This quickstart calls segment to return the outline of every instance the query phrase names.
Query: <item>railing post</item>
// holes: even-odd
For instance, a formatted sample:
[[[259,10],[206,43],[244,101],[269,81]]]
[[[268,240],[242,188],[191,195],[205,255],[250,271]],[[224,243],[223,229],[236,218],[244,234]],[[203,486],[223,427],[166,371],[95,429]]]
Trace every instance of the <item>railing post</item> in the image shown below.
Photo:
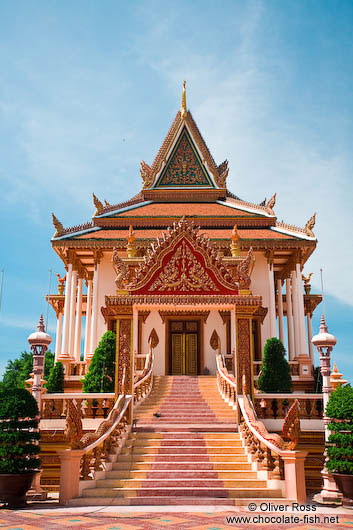
[[[60,480],[59,503],[61,505],[67,505],[70,499],[77,497],[79,495],[80,465],[81,459],[84,453],[84,450],[74,450],[66,449],[57,451],[60,458]]]
[[[308,452],[306,451],[281,451],[280,455],[284,463],[284,470],[286,494],[286,498],[301,503],[306,503],[307,496],[306,492],[305,475],[304,463]]]

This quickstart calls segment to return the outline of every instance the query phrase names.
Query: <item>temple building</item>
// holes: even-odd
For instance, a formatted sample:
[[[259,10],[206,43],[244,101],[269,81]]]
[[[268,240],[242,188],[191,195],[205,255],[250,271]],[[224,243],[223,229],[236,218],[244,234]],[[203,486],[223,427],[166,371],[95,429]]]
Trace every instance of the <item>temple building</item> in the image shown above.
[[[47,490],[60,490],[60,503],[73,505],[104,504],[142,505],[191,504],[232,505],[259,498],[290,500],[305,504],[306,495],[320,490],[324,443],[323,396],[316,392],[311,319],[322,295],[311,294],[310,276],[302,272],[317,243],[314,233],[315,213],[302,228],[277,221],[275,210],[276,194],[259,204],[243,200],[227,188],[228,161],[216,164],[187,106],[184,83],[181,106],[151,166],[141,161],[142,189],[129,200],[113,204],[93,196],[95,209],[91,223],[65,228],[53,213],[55,232],[51,242],[67,273],[59,278],[58,293],[48,295],[57,316],[55,356],[65,367],[64,393],[41,394],[41,459],[43,463],[42,486]],[[256,389],[266,340],[277,336],[286,346],[294,392],[285,394],[264,394]],[[89,367],[100,339],[108,329],[116,336],[114,393],[82,393],[82,380]],[[335,385],[342,375],[336,372]]]
[[[152,164],[141,161],[142,189],[128,201],[114,204],[102,202],[93,194],[95,210],[91,223],[65,228],[53,214],[56,231],[51,244],[62,261],[66,271],[65,294],[63,278],[59,278],[59,294],[50,296],[50,302],[56,311],[57,323],[55,356],[66,365],[67,389],[81,391],[81,379],[105,330],[111,330],[126,338],[136,359],[148,352],[152,333],[155,338],[154,375],[195,375],[216,372],[216,352],[224,356],[228,369],[240,377],[245,369],[249,382],[258,376],[265,341],[271,337],[278,337],[287,347],[295,389],[311,389],[313,378],[312,314],[322,297],[310,293],[309,277],[303,279],[302,271],[317,243],[313,230],[315,213],[303,228],[277,221],[275,211],[276,193],[267,201],[257,204],[243,200],[227,188],[228,161],[216,164],[187,106],[184,85],[181,106]]]

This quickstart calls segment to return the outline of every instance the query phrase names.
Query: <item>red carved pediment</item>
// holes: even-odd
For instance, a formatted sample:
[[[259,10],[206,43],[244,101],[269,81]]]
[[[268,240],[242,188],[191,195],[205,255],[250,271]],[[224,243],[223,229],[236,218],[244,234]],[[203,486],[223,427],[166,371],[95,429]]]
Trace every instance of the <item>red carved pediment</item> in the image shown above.
[[[144,263],[137,272],[134,280],[127,288],[135,294],[173,294],[177,295],[190,294],[212,295],[217,294],[238,294],[238,285],[234,280],[231,273],[217,256],[217,250],[204,235],[199,235],[199,230],[183,218],[179,223],[175,224],[162,239],[158,239],[156,245],[152,245],[148,252]]]

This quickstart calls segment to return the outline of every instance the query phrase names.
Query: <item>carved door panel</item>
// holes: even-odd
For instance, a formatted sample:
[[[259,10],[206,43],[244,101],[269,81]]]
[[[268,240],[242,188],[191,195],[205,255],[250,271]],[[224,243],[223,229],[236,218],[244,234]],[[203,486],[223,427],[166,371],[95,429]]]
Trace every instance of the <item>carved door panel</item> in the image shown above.
[[[197,375],[197,337],[198,339],[197,333],[189,333],[185,335],[185,356],[186,372],[184,372],[188,375]]]
[[[172,375],[184,375],[185,357],[185,337],[183,333],[172,333]]]

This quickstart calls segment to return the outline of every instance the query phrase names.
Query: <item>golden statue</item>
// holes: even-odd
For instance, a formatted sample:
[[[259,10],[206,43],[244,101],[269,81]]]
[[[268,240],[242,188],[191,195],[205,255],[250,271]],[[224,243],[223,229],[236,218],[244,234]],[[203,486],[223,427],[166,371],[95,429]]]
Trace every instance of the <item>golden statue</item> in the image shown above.
[[[310,294],[311,290],[310,279],[313,274],[314,273],[309,273],[309,274],[306,278],[302,273],[302,279],[304,282],[304,286],[305,294]]]
[[[65,275],[62,277],[61,278],[59,274],[56,274],[58,279],[58,293],[59,295],[63,295],[64,293],[64,284],[66,280],[66,275]]]

